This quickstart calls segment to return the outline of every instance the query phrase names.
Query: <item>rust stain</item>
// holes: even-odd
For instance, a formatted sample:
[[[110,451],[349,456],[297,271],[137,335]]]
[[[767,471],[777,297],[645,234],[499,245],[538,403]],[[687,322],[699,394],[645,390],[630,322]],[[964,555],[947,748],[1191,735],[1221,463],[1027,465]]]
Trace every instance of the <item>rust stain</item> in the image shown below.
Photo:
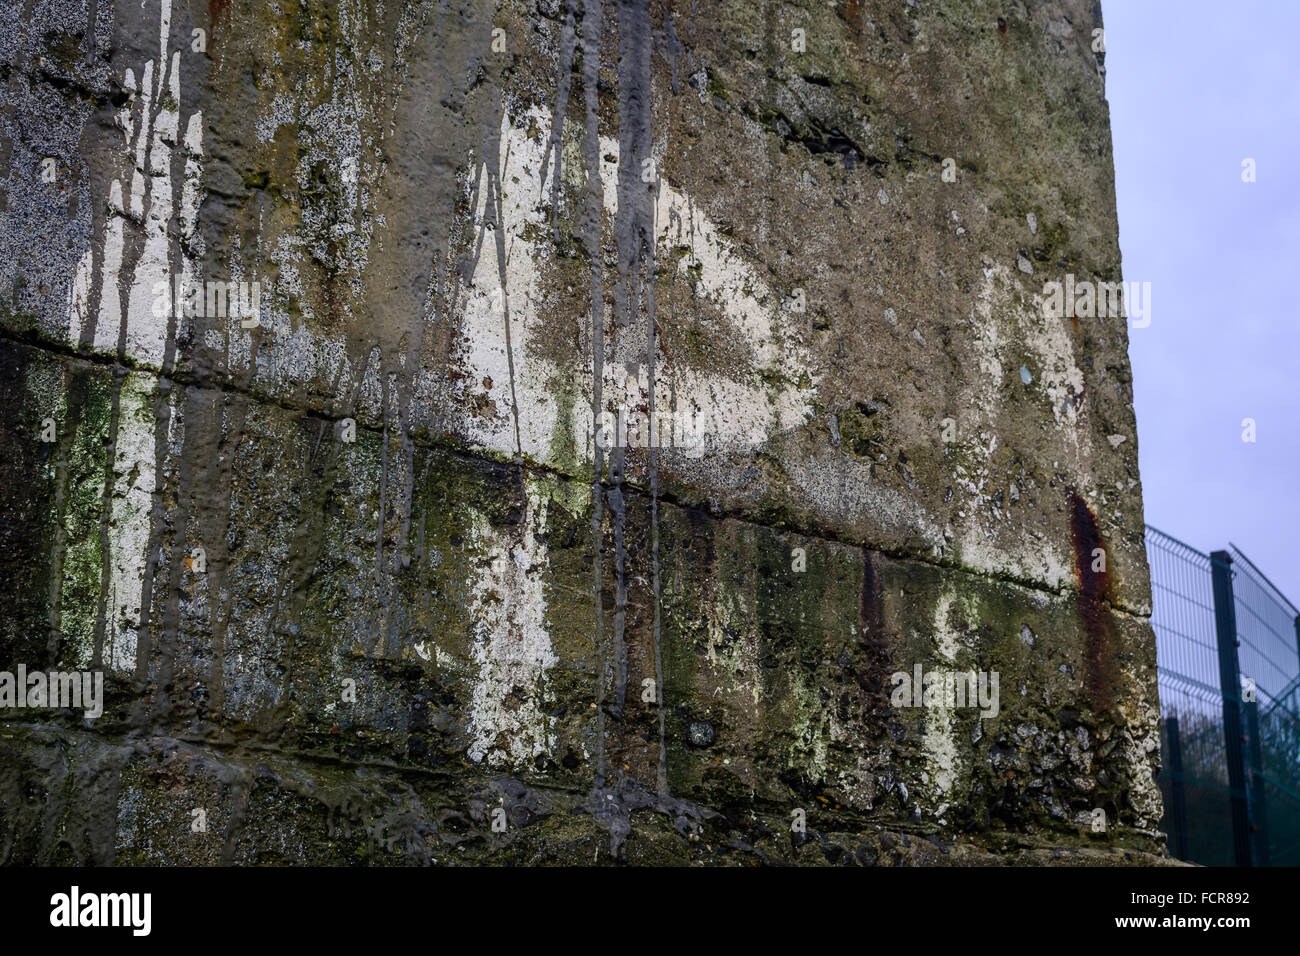
[[[859,613],[860,645],[866,653],[867,666],[858,676],[859,686],[873,709],[882,711],[889,707],[888,676],[892,669],[889,641],[885,632],[882,609],[882,595],[877,580],[871,552],[864,549],[862,553],[863,563]]]
[[[209,20],[209,31],[211,36],[215,37],[216,27],[224,17],[228,25],[231,18],[231,0],[209,0],[208,4]]]
[[[837,5],[837,13],[851,28],[855,36],[860,36],[862,19],[861,0],[841,0]]]
[[[1078,609],[1085,631],[1085,685],[1094,713],[1101,714],[1109,708],[1113,700],[1115,638],[1112,619],[1104,606],[1110,595],[1109,560],[1107,556],[1101,570],[1093,570],[1099,548],[1105,557],[1105,545],[1098,529],[1095,516],[1085,500],[1076,492],[1071,495],[1072,516],[1071,520],[1076,576],[1079,584]]]

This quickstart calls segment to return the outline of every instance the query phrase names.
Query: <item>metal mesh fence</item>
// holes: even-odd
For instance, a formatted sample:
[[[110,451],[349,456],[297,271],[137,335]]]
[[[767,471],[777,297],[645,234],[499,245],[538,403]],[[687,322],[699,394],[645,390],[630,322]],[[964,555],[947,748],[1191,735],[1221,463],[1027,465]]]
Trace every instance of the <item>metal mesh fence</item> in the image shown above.
[[[1153,598],[1152,624],[1156,634],[1159,694],[1161,705],[1161,770],[1159,778],[1165,809],[1162,827],[1168,836],[1171,854],[1208,865],[1233,864],[1233,833],[1230,813],[1228,773],[1224,745],[1218,653],[1210,557],[1148,525],[1147,553],[1151,571]]]
[[[1243,680],[1255,686],[1259,708],[1260,776],[1264,803],[1268,862],[1279,864],[1300,863],[1300,775],[1296,770],[1300,755],[1300,718],[1296,718],[1297,691],[1300,686],[1300,644],[1297,640],[1297,609],[1235,545],[1228,545],[1233,559],[1238,642]]]
[[[1206,865],[1300,865],[1300,666],[1297,609],[1237,547],[1208,555],[1147,525],[1147,553],[1151,571],[1161,713],[1161,769],[1158,780],[1165,800],[1164,826],[1172,855]],[[1219,574],[1222,598],[1216,603],[1215,574]]]

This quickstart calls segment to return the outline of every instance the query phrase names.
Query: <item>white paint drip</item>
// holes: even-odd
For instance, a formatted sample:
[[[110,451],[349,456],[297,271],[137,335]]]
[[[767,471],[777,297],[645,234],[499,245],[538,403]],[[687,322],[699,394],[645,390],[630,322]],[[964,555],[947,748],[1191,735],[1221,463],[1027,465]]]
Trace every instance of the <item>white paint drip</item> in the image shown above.
[[[537,538],[545,522],[549,499],[545,480],[526,480],[527,516],[519,528],[508,533],[493,528],[483,516],[475,513],[468,543],[478,565],[472,569],[470,611],[474,638],[473,657],[479,669],[469,706],[469,756],[476,762],[516,765],[550,751],[555,744],[551,718],[544,709],[548,693],[547,671],[557,663],[545,618],[547,605],[543,576],[548,562],[545,544]]]
[[[171,175],[172,149],[179,144],[181,91],[180,52],[173,53],[167,69],[171,0],[163,0],[160,10],[158,70],[155,78],[155,60],[146,61],[138,84],[133,70],[125,69],[123,87],[134,94],[115,119],[123,134],[124,159],[130,164],[131,193],[125,200],[121,178],[112,181],[106,203],[114,213],[104,227],[98,313],[92,349],[115,354],[124,322],[121,309],[122,283],[130,281],[125,329],[126,355],[158,368],[164,360],[172,288],[168,226],[175,216],[189,248],[196,248],[198,211],[201,202],[202,116],[198,111],[188,117],[184,133],[185,171],[179,211]],[[123,380],[113,473],[114,484],[108,533],[109,560],[108,602],[104,665],[117,671],[135,667],[136,633],[142,614],[141,600],[151,522],[151,497],[155,488],[154,458],[155,428],[151,382],[134,373]],[[89,248],[79,263],[69,295],[67,342],[76,346],[91,315],[94,252]],[[132,276],[122,276],[126,218],[138,223],[144,234],[143,247]],[[192,281],[197,264],[185,256],[180,266],[187,281]],[[159,285],[167,290],[167,308],[154,309]]]
[[[933,811],[937,817],[943,817],[949,808],[947,800],[959,771],[959,756],[954,736],[953,711],[941,694],[940,701],[925,708],[925,734],[922,741],[922,751],[926,765],[926,778],[932,793],[938,800]],[[952,595],[945,594],[936,601],[934,621],[935,653],[942,666],[954,667],[956,655],[961,646],[957,635],[948,624]]]
[[[1073,341],[1061,321],[1048,322],[1041,318],[1041,302],[1036,295],[1032,306],[1024,306],[1015,294],[1017,281],[1008,267],[998,264],[985,268],[971,315],[975,351],[982,375],[975,383],[965,411],[961,447],[971,464],[954,468],[954,484],[971,496],[972,517],[954,538],[963,564],[994,574],[1008,574],[1042,582],[1053,589],[1067,585],[1073,580],[1072,556],[1031,528],[1017,551],[1009,551],[993,520],[983,517],[994,512],[992,494],[1004,488],[1005,476],[992,476],[989,465],[996,449],[995,419],[1002,407],[1001,395],[1008,342],[1018,342],[1030,354],[1033,379],[1032,393],[1046,395],[1052,411],[1052,422],[1072,447],[1074,472],[1087,474],[1092,454],[1090,431],[1077,402],[1084,389],[1083,375],[1073,358]]]
[[[105,666],[112,670],[125,671],[135,668],[138,624],[142,621],[142,584],[145,576],[151,521],[152,499],[156,486],[154,436],[153,382],[150,377],[133,373],[123,382],[114,466],[114,490],[110,528],[110,576],[104,656]]]
[[[548,461],[560,411],[555,400],[555,385],[571,375],[538,355],[534,340],[540,325],[539,265],[547,259],[546,249],[528,236],[546,234],[548,196],[543,184],[550,133],[550,114],[536,107],[515,120],[503,116],[501,134],[502,227],[506,246],[506,282],[502,285],[491,231],[478,260],[464,310],[456,357],[465,371],[462,404],[469,405],[473,396],[487,400],[490,415],[465,415],[461,425],[473,442],[510,455],[515,449],[511,388],[505,336],[505,306],[509,307],[522,454]],[[779,320],[779,300],[754,269],[734,251],[708,219],[687,196],[662,183],[656,201],[656,235],[668,261],[673,247],[689,242],[691,253],[679,260],[678,270],[697,272],[696,294],[715,303],[741,343],[750,347],[756,370],[807,369],[810,364],[794,334]],[[671,364],[660,351],[656,369],[656,408],[663,412],[674,394],[678,408],[712,447],[738,451],[752,450],[777,433],[803,425],[811,414],[812,388],[741,381],[702,369]],[[609,216],[617,216],[618,141],[601,137],[603,198]],[[605,395],[629,408],[649,406],[648,382],[634,395],[626,390],[621,368],[605,364]],[[566,426],[576,447],[593,452],[587,403],[578,401]],[[479,225],[496,218],[488,211],[486,183],[480,183]],[[590,363],[579,372],[590,381]]]

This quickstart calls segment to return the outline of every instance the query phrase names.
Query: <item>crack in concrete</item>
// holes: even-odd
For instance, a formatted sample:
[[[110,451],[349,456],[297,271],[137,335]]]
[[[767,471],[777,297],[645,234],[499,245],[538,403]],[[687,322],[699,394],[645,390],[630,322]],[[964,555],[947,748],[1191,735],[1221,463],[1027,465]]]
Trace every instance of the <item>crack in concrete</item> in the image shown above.
[[[701,510],[715,518],[738,521],[753,526],[859,549],[896,560],[907,561],[1058,597],[1081,593],[1079,588],[1054,589],[1039,581],[1013,575],[992,573],[953,562],[936,560],[901,549],[875,546],[837,534],[833,529],[811,525],[776,526],[764,524],[743,513],[714,508],[703,502],[694,502],[684,495],[660,488],[657,494],[659,502],[687,510]],[[263,406],[273,407],[332,423],[344,420],[314,408],[269,395],[258,389],[246,388],[205,375],[176,371],[164,373],[147,364],[119,356],[82,352],[39,335],[24,335],[0,327],[0,338],[64,358],[110,369],[124,369],[176,385],[189,386],[241,396]],[[522,462],[512,455],[499,455],[468,449],[456,438],[432,436],[421,438],[411,435],[409,440],[417,447],[444,452],[464,461],[506,465],[533,474],[549,475],[577,482],[590,481],[591,474],[575,474],[560,467],[525,456]],[[1097,603],[1111,611],[1139,621],[1150,621],[1150,612],[1098,596]],[[649,487],[628,476],[621,481],[623,488],[647,499],[651,496]],[[386,432],[383,428],[355,419],[358,429],[381,436]],[[608,491],[616,485],[603,480],[600,486]]]

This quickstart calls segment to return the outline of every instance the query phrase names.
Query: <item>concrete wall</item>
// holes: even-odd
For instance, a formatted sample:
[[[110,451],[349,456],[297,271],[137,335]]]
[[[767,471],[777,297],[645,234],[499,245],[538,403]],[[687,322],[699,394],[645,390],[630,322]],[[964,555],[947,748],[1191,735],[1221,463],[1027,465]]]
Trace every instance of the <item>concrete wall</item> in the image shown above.
[[[985,862],[1149,859],[1160,852],[1154,650],[1125,319],[1044,315],[1046,282],[1121,279],[1098,5],[1090,0],[699,3],[272,3],[25,0],[0,15],[6,94],[0,145],[0,355],[5,370],[0,666],[105,672],[106,712],[0,709],[0,860],[24,862]],[[905,706],[892,675],[916,670],[997,675],[997,706]],[[175,289],[244,282],[250,308],[187,308]]]

